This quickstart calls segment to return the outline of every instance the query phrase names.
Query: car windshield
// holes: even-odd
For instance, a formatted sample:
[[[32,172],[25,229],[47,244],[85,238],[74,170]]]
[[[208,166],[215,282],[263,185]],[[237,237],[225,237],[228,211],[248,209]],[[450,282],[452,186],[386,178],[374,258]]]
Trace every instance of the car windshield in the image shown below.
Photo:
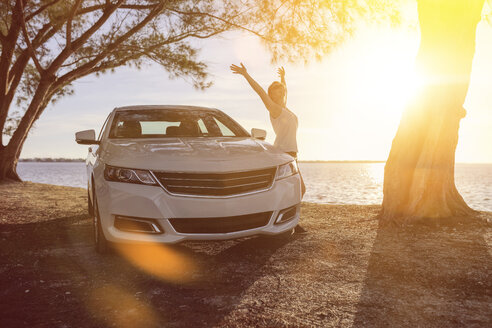
[[[150,138],[173,137],[245,137],[250,136],[241,126],[226,115],[220,112],[201,110],[190,110],[163,109],[157,110],[121,111],[117,112],[111,126],[109,138]]]

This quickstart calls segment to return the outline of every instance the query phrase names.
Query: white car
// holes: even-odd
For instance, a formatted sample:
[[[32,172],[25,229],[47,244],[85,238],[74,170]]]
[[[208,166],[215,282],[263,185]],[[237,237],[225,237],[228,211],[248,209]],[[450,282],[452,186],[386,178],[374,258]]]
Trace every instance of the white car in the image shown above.
[[[76,143],[91,145],[86,162],[87,166],[89,211],[93,216],[96,251],[105,252],[110,242],[147,242],[174,243],[187,240],[224,240],[261,234],[268,235],[288,235],[298,223],[301,198],[300,178],[296,161],[290,156],[264,141],[266,134],[264,130],[252,129],[252,136],[235,121],[219,110],[204,107],[163,105],[159,106],[134,106],[115,108],[107,118],[97,140],[94,130],[76,132]]]

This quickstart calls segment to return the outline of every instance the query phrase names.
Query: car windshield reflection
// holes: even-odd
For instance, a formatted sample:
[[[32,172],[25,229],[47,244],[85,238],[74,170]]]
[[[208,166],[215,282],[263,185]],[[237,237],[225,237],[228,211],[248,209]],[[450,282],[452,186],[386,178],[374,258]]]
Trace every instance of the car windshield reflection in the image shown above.
[[[188,110],[167,109],[165,110],[119,111],[116,115],[113,121],[110,132],[109,137],[114,139],[123,138],[151,138],[182,137],[248,137],[249,135],[241,126],[229,117],[221,112],[207,111],[202,110],[198,111]]]

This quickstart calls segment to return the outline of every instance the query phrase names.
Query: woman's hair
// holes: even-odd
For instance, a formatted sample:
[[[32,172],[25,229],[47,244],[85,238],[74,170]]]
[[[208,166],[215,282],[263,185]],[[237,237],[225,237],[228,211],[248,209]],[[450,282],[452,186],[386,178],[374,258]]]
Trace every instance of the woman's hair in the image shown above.
[[[275,89],[281,88],[285,95],[286,93],[286,89],[285,85],[277,81],[274,81],[268,88],[268,94],[271,98],[271,92]]]

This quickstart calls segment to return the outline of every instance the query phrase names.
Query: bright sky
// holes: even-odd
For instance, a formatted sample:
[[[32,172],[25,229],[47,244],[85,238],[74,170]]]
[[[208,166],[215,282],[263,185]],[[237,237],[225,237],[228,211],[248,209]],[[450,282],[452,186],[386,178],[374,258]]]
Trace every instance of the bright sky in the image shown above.
[[[392,30],[388,28],[366,28],[326,57],[322,62],[305,65],[284,64],[288,89],[288,106],[299,118],[298,140],[301,160],[386,160],[406,101],[410,97],[414,81],[413,68],[419,40],[418,30]],[[93,128],[98,133],[107,115],[114,107],[141,104],[184,104],[214,107],[224,111],[249,130],[254,127],[267,129],[267,141],[273,143],[274,137],[266,110],[257,96],[242,77],[229,72],[229,64],[243,62],[252,76],[265,88],[277,77],[276,66],[271,64],[269,55],[256,39],[237,33],[226,38],[204,41],[201,56],[208,64],[214,83],[213,87],[203,92],[194,90],[190,84],[182,80],[170,80],[166,72],[158,66],[152,66],[139,70],[123,68],[99,77],[91,76],[75,82],[75,95],[64,99],[49,107],[41,117],[25,143],[21,158],[54,157],[85,158],[88,147],[74,143],[74,132]],[[482,22],[478,27],[477,46],[470,89],[465,106],[469,114],[461,121],[460,137],[456,155],[457,162],[492,162],[492,82],[492,27]]]

